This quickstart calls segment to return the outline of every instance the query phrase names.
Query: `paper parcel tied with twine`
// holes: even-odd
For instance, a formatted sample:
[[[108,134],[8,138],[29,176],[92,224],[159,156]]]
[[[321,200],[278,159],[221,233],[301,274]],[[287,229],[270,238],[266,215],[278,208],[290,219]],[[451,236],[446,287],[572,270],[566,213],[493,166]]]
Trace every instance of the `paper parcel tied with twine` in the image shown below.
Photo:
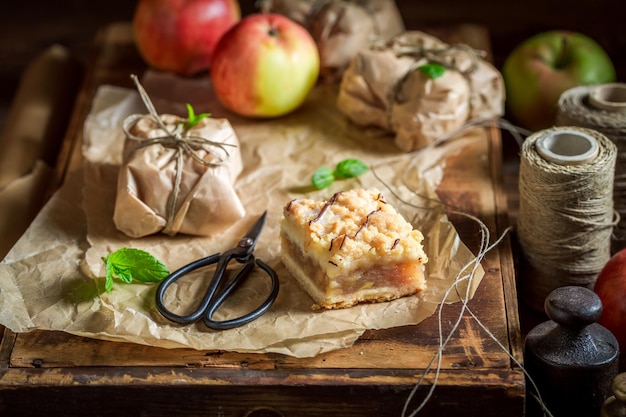
[[[365,50],[358,52],[343,75],[337,104],[339,109],[357,125],[377,127],[394,133],[396,146],[407,152],[419,149],[440,139],[462,127],[469,121],[496,118],[504,113],[504,86],[501,74],[490,63],[483,59],[482,52],[463,44],[449,45],[430,35],[417,31],[407,31],[382,44],[376,44]]]
[[[123,160],[119,175],[113,220],[118,229],[130,237],[141,237],[160,232],[170,235],[181,233],[206,236],[218,233],[245,216],[245,211],[235,191],[233,183],[242,170],[242,165],[238,139],[228,120],[206,117],[190,128],[185,127],[187,120],[175,115],[134,114],[126,118],[123,123],[123,130],[126,136]]]
[[[354,1],[336,0],[260,0],[260,11],[282,14],[299,23],[307,29],[315,41],[320,55],[320,76],[323,80],[331,82],[338,81],[357,51],[368,48],[375,41],[385,41],[403,32],[405,28],[401,15],[394,0],[358,0]]]
[[[17,333],[37,329],[58,330],[93,338],[130,342],[168,348],[182,347],[243,352],[274,352],[299,357],[308,357],[352,345],[365,330],[416,324],[433,314],[458,276],[465,278],[458,282],[460,294],[473,294],[484,274],[475,256],[465,246],[435,198],[434,188],[441,180],[446,159],[480,138],[475,131],[410,158],[384,140],[361,142],[362,132],[335,109],[336,86],[317,86],[301,109],[283,118],[261,121],[245,120],[228,113],[214,100],[209,81],[148,72],[141,80],[159,113],[186,115],[185,102],[191,102],[197,113],[210,111],[215,118],[228,117],[239,138],[243,169],[233,186],[247,212],[243,218],[212,236],[168,235],[161,233],[133,239],[118,230],[113,221],[118,174],[123,162],[124,133],[121,124],[130,115],[146,111],[136,91],[107,85],[98,89],[84,127],[83,165],[72,173],[0,265],[0,322]],[[339,310],[313,311],[311,299],[280,262],[279,222],[283,207],[292,199],[305,196],[324,200],[339,190],[359,187],[380,189],[387,201],[425,234],[425,250],[429,258],[427,268],[428,289],[419,296],[411,296],[385,303],[367,304]],[[200,324],[177,325],[162,318],[155,308],[156,285],[115,282],[111,293],[104,290],[105,266],[101,258],[124,246],[146,250],[163,262],[172,271],[192,261],[231,248],[265,209],[268,215],[254,254],[275,269],[280,279],[280,293],[269,311],[253,322],[231,330],[213,331]],[[328,189],[313,191],[309,185],[311,175],[320,165],[331,165],[348,157],[361,159],[373,168],[358,178],[334,182]],[[251,278],[224,307],[224,314],[266,295],[270,284],[261,271],[262,279]],[[203,296],[206,283],[199,275],[179,284],[165,302],[176,302],[188,310]],[[453,302],[459,299],[454,290],[446,301]],[[418,194],[435,199],[422,199]]]

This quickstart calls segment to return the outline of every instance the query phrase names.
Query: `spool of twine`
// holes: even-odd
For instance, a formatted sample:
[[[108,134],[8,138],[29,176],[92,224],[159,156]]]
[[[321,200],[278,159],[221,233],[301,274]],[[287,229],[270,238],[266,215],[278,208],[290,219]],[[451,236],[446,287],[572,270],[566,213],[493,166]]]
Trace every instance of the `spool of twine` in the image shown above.
[[[577,126],[593,129],[608,137],[617,146],[617,157],[613,193],[614,206],[621,219],[615,228],[612,243],[612,254],[626,247],[626,83],[613,83],[593,86],[586,86],[573,88],[563,93],[558,103],[558,109],[556,122],[557,126]]]
[[[617,150],[615,145],[604,135],[594,130],[577,127],[556,127],[538,132],[528,137],[523,143],[521,156],[519,180],[520,204],[517,228],[520,245],[524,256],[524,273],[520,281],[521,294],[524,302],[535,310],[543,312],[544,301],[552,290],[566,285],[593,286],[599,272],[610,257],[611,236],[615,222],[612,197],[613,179]]]

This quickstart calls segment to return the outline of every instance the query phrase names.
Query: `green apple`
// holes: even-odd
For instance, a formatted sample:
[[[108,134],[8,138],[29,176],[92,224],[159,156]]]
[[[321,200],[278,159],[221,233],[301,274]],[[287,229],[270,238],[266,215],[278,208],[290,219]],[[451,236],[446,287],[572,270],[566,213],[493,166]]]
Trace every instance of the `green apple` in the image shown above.
[[[509,55],[504,63],[502,73],[505,83],[507,98],[507,111],[512,120],[522,127],[535,131],[554,125],[559,97],[564,91],[577,86],[613,82],[615,78],[615,71],[612,61],[605,51],[597,42],[585,35],[570,31],[556,30],[537,34],[518,45]]]
[[[246,16],[222,36],[215,49],[211,65],[211,80],[217,97],[225,107],[238,114],[247,117],[268,118],[281,116],[291,112],[302,104],[317,81],[320,67],[320,59],[316,43],[306,29],[294,21],[281,15],[268,13],[258,13]]]

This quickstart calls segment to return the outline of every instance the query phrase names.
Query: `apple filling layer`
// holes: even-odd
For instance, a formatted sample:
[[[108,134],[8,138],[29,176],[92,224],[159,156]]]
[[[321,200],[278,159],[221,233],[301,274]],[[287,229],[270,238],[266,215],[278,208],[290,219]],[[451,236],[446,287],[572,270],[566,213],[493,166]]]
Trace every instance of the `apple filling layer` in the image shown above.
[[[281,227],[281,257],[286,267],[315,302],[317,308],[345,308],[359,303],[387,301],[418,293],[425,288],[424,265],[428,260],[422,246],[423,237],[420,231],[416,230],[384,200],[377,190],[352,190],[335,194],[329,201],[321,202],[310,200],[293,200],[285,207]]]

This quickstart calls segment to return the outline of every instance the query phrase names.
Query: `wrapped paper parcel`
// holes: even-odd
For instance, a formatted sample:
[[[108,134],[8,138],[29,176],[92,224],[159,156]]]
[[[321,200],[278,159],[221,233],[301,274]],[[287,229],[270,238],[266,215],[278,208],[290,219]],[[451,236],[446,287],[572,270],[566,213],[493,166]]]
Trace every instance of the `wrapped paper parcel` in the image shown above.
[[[505,94],[502,76],[490,63],[481,57],[481,52],[462,44],[449,45],[430,35],[419,31],[407,31],[384,43],[379,43],[357,53],[343,75],[337,104],[339,109],[357,125],[377,127],[394,133],[396,146],[406,152],[414,151],[445,137],[463,126],[471,120],[494,119],[503,115]],[[440,64],[444,71],[434,77],[421,70],[425,64]]]

